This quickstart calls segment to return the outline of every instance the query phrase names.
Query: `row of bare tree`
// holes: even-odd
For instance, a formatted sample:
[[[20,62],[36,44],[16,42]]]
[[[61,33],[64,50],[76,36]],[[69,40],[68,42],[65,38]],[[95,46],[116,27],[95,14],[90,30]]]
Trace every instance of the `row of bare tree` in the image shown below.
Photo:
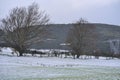
[[[19,56],[23,56],[24,51],[30,47],[32,45],[36,43],[42,42],[43,37],[47,35],[48,32],[46,28],[49,28],[44,26],[47,25],[49,25],[49,16],[44,12],[46,11],[39,11],[39,9],[38,4],[34,3],[33,4],[27,7],[28,8],[22,7],[19,8],[17,7],[11,10],[10,14],[6,18],[2,19],[2,22],[1,27],[5,34],[4,39],[7,44],[11,47],[18,51],[19,52]],[[77,59],[78,57],[79,59],[80,55],[87,54],[92,50],[92,51],[96,49],[97,34],[95,32],[95,28],[97,28],[93,25],[88,23],[89,22],[83,19],[80,19],[80,20],[76,22],[70,30],[68,34],[68,36],[66,42],[70,44],[69,46],[71,49],[74,56],[77,55]],[[38,24],[39,26],[39,27],[37,26]]]

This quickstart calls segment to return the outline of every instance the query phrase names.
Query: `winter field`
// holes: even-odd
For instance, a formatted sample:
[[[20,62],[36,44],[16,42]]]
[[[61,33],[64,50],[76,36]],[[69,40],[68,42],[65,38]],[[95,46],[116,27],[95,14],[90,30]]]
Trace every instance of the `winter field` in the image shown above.
[[[1,53],[0,54],[0,80],[120,80],[120,59],[116,59],[106,60],[106,59],[102,57],[99,59],[85,59],[87,60],[79,59],[66,58],[50,57],[36,57],[28,56],[22,57],[12,56],[10,52],[11,51],[7,49],[3,49]]]

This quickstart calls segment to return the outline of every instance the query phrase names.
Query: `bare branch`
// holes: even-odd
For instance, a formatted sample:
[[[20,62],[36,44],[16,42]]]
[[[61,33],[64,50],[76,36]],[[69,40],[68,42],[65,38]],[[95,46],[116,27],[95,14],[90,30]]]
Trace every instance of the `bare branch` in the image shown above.
[[[73,26],[70,30],[68,34],[67,41],[67,43],[70,43],[69,47],[70,45],[70,47],[73,51],[76,56],[77,54],[77,58],[79,58],[79,56],[85,54],[85,52],[91,49],[92,51],[93,49],[92,48],[96,46],[94,45],[96,40],[95,26],[89,23],[87,22],[89,21],[85,21],[85,20],[81,18],[81,19],[74,24],[73,25]]]
[[[39,9],[38,4],[34,3],[31,5],[27,7],[29,8],[21,7],[17,7],[11,10],[10,14],[6,18],[2,19],[2,28],[5,33],[6,37],[5,35],[5,40],[10,46],[14,48],[21,53],[20,54],[21,56],[24,50],[25,49],[29,47],[36,42],[38,43],[42,41],[41,40],[46,33],[47,33],[46,28],[44,25],[47,25],[49,21],[49,16],[44,12],[46,11],[39,11]]]

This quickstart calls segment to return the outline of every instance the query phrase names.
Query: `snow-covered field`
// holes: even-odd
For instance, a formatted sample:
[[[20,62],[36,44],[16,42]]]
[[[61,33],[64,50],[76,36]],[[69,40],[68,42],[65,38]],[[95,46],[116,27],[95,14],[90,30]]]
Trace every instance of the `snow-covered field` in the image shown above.
[[[30,57],[24,57],[8,56],[6,56],[11,54],[9,49],[3,49],[1,54],[8,54],[6,55],[1,55],[0,56],[0,80],[120,80],[120,59],[115,59],[107,60],[103,58],[99,59],[88,59],[84,60],[80,59],[64,58],[50,57],[34,57],[28,56]]]

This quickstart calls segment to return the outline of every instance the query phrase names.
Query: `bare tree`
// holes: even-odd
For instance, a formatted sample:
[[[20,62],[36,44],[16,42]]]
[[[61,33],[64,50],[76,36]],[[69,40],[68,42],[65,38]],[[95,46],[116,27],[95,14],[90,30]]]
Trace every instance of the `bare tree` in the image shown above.
[[[39,9],[38,4],[34,3],[31,5],[27,7],[29,8],[21,7],[17,7],[12,9],[8,17],[2,19],[2,25],[1,25],[3,30],[5,33],[5,38],[4,38],[6,42],[9,46],[13,48],[19,52],[19,56],[23,56],[23,52],[32,45],[36,43],[43,41],[41,40],[45,34],[47,32],[45,26],[43,25],[47,25],[49,21],[49,16],[44,12],[46,11],[39,11]]]
[[[94,49],[92,48],[95,48],[95,36],[96,38],[94,31],[95,33],[95,26],[91,24],[87,23],[89,22],[85,20],[81,18],[81,19],[74,24],[73,25],[73,26],[70,30],[68,34],[67,41],[66,39],[67,43],[70,43],[69,47],[72,49],[72,54],[74,55],[74,59],[76,54],[78,59],[80,56],[80,55],[86,54],[84,55],[86,55],[91,52],[89,51]]]

